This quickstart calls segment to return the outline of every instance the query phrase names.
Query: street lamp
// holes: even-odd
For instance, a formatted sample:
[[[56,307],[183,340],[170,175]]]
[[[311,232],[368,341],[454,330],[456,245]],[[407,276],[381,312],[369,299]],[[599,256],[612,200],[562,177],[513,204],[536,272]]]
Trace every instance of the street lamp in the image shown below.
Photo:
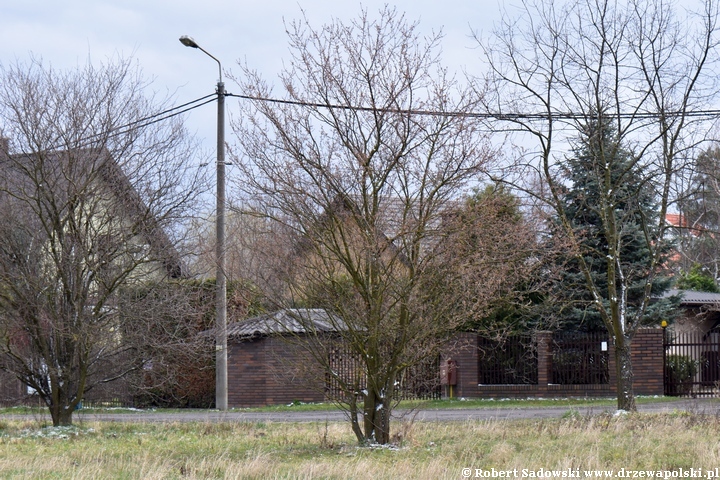
[[[217,115],[217,124],[216,203],[216,339],[216,408],[220,410],[227,410],[228,406],[227,344],[227,315],[225,257],[225,168],[224,109],[225,91],[222,79],[222,69],[220,61],[201,47],[190,36],[182,36],[179,40],[185,46],[199,49],[218,63],[219,73],[219,79],[217,85],[218,108]]]

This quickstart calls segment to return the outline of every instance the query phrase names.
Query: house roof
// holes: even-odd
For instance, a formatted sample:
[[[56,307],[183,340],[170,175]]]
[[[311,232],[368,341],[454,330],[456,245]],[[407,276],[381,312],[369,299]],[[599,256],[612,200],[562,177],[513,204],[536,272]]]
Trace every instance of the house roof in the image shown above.
[[[687,216],[680,213],[667,213],[665,217],[667,225],[675,229],[687,231],[692,235],[697,237],[704,233],[705,231],[701,224],[695,223],[691,225],[689,221]]]
[[[687,217],[681,214],[677,213],[666,213],[666,222],[671,226],[676,227],[687,228],[688,226]]]
[[[681,306],[696,306],[711,305],[715,304],[720,305],[720,293],[704,292],[689,290],[680,290],[674,289],[666,292],[664,297],[679,296],[681,297]]]
[[[333,332],[338,331],[338,327],[343,325],[341,320],[322,309],[284,309],[275,312],[254,317],[229,325],[227,331],[228,337],[241,338],[278,334],[300,334],[314,332]]]

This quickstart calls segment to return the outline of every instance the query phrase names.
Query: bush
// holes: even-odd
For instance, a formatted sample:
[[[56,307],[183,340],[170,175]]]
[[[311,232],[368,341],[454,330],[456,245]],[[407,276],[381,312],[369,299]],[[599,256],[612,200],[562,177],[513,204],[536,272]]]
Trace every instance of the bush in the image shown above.
[[[690,357],[682,355],[668,355],[666,359],[665,382],[668,387],[667,395],[684,395],[690,393],[692,388],[693,380],[698,371],[698,362]]]

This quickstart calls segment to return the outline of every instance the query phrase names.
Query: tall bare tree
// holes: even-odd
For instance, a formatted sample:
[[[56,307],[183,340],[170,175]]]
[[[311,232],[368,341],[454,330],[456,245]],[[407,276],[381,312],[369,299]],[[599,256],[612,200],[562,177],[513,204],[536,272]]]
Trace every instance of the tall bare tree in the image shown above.
[[[285,262],[283,297],[292,305],[314,299],[313,306],[327,308],[332,314],[332,329],[357,360],[365,385],[345,384],[343,400],[359,443],[390,441],[390,416],[401,375],[407,369],[437,354],[448,333],[466,320],[450,314],[452,299],[441,300],[434,289],[440,285],[432,253],[442,236],[443,212],[470,188],[490,162],[491,151],[473,120],[442,112],[473,111],[478,98],[459,87],[438,62],[440,35],[420,36],[417,26],[387,7],[374,19],[365,12],[348,24],[336,22],[314,29],[306,19],[287,25],[292,57],[280,77],[286,100],[297,104],[253,101],[232,126],[243,149],[233,155],[242,172],[237,185],[249,212],[261,213],[284,227],[295,239],[294,255]],[[244,67],[243,91],[257,97],[269,97],[272,89],[253,71]],[[328,369],[324,373],[343,383],[328,361],[331,343],[307,342],[317,360]],[[317,328],[307,321],[306,329],[313,333]],[[439,112],[429,116],[422,111]]]
[[[291,239],[283,235],[283,229],[257,212],[247,211],[229,205],[226,217],[226,276],[234,290],[234,294],[244,296],[249,300],[265,292],[277,292],[282,281],[276,276],[284,264],[284,260],[291,252]],[[215,273],[215,244],[216,240],[215,223],[213,218],[194,221],[192,231],[196,234],[191,248],[194,256],[188,267],[193,275],[202,278],[212,278]]]
[[[635,410],[630,345],[650,301],[653,282],[662,268],[667,209],[677,197],[676,180],[706,128],[703,118],[694,114],[717,96],[717,4],[711,0],[704,3],[700,12],[680,18],[672,2],[573,0],[566,2],[541,0],[524,2],[518,19],[505,18],[490,40],[480,40],[490,67],[486,79],[495,95],[486,97],[488,110],[503,114],[503,130],[519,133],[518,142],[539,147],[519,155],[514,177],[505,179],[521,186],[523,178],[543,178],[547,195],[543,198],[556,212],[562,234],[568,238],[595,308],[615,343],[617,373],[618,409]],[[602,242],[584,242],[587,232],[576,228],[564,205],[566,155],[572,150],[572,141],[587,124],[602,132],[610,121],[613,134],[593,155],[589,172],[599,185],[597,199],[582,208],[591,209],[601,220],[596,234]],[[623,254],[627,228],[640,228],[648,254],[640,303],[633,309],[628,308],[628,282],[638,282],[638,272],[630,272]],[[658,207],[655,218],[643,217],[641,209],[617,208],[618,204],[629,205],[650,189]],[[595,281],[592,266],[584,258],[600,256],[606,260],[604,288]],[[618,150],[624,150],[629,158],[618,172]],[[602,252],[586,251],[590,244],[603,245]]]
[[[694,169],[688,176],[688,184],[679,203],[679,215],[674,225],[678,234],[678,250],[677,267],[685,276],[694,270],[696,274],[703,272],[716,283],[720,277],[720,201],[720,149],[716,143],[699,153],[694,163]]]
[[[182,276],[182,263],[174,244],[180,231],[179,222],[189,213],[202,189],[201,179],[190,161],[194,146],[178,119],[141,126],[167,105],[144,95],[146,85],[131,62],[119,59],[96,68],[91,65],[62,73],[39,61],[0,66],[0,136],[5,137],[0,155],[0,223],[0,365],[36,392],[49,408],[54,425],[71,424],[73,411],[88,391],[142,366],[134,352],[142,333],[150,330],[141,324],[156,317],[139,315],[119,321],[118,298],[123,289],[136,288],[165,278]]]

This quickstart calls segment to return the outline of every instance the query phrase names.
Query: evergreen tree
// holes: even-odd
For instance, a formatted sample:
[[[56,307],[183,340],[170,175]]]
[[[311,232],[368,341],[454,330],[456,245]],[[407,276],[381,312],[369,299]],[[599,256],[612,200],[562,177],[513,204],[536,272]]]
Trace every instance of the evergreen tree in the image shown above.
[[[699,264],[695,263],[687,272],[681,274],[676,284],[676,288],[686,290],[691,290],[704,292],[719,293],[720,291],[712,275],[703,267]]]
[[[608,264],[615,261],[610,254],[607,231],[608,222],[616,222],[618,228],[620,268],[614,264],[618,283],[627,285],[628,308],[633,311],[642,304],[645,283],[650,267],[650,250],[646,235],[655,235],[647,226],[657,223],[658,210],[651,188],[643,183],[631,153],[620,145],[611,121],[602,115],[596,115],[584,127],[567,165],[566,173],[569,186],[563,198],[565,212],[581,240],[581,254],[590,269],[592,280],[603,294],[604,304],[608,305]],[[566,262],[559,288],[559,299],[564,305],[560,312],[559,325],[562,330],[601,331],[607,330],[587,288],[587,280],[576,258]],[[666,299],[651,304],[646,310],[643,323],[652,324],[670,316],[674,301]],[[668,276],[657,276],[652,285],[652,295],[658,297],[670,288],[673,279]],[[610,202],[614,207],[614,218],[603,218]],[[625,275],[626,282],[620,282],[620,275]]]

